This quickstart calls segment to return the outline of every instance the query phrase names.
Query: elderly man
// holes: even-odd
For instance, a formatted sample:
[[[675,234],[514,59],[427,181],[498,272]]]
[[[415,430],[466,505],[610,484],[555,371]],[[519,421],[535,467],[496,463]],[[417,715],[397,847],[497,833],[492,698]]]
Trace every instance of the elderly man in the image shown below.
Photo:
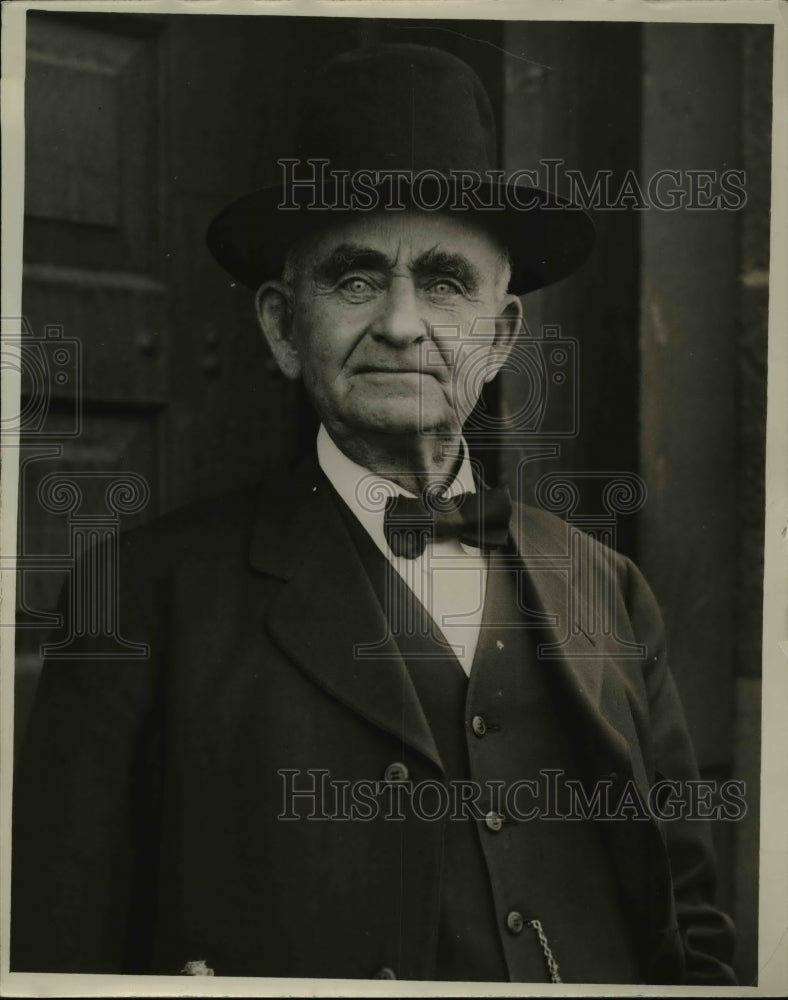
[[[16,786],[11,963],[16,970],[506,981],[732,983],[730,921],[713,906],[714,875],[707,824],[645,809],[653,784],[668,779],[674,792],[698,773],[668,665],[658,610],[635,566],[591,541],[578,547],[565,524],[485,483],[462,435],[469,413],[523,335],[520,294],[565,276],[588,254],[591,230],[585,216],[536,189],[518,189],[515,209],[426,211],[408,177],[394,206],[381,195],[382,168],[460,178],[484,177],[475,198],[501,195],[490,107],[470,68],[440,51],[395,44],[352,52],[329,65],[298,140],[303,162],[333,167],[289,188],[256,192],[229,206],[210,229],[209,245],[224,267],[254,290],[261,329],[284,375],[302,380],[321,422],[315,453],[252,491],[167,516],[124,539],[120,579],[123,632],[151,648],[145,663],[79,658],[46,666]],[[341,200],[362,167],[376,178],[371,208],[347,209]],[[577,629],[572,608],[592,607],[592,624]],[[591,596],[596,583],[607,597],[598,608]],[[613,617],[615,637],[593,615]]]

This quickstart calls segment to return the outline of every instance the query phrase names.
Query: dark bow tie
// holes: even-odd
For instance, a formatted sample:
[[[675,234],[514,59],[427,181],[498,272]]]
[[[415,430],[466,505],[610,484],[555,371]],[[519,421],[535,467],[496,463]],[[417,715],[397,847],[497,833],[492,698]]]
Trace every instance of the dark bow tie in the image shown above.
[[[427,541],[455,538],[468,545],[487,550],[504,546],[507,540],[511,508],[511,501],[506,486],[499,486],[476,493],[465,493],[447,499],[426,491],[419,497],[396,496],[388,498],[384,516],[384,531],[387,542],[395,555],[411,559],[422,555]]]

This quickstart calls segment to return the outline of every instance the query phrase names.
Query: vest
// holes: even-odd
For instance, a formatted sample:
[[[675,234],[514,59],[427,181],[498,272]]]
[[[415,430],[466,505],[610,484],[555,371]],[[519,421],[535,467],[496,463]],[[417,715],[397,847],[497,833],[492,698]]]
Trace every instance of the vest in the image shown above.
[[[550,661],[540,662],[535,651],[539,637],[524,622],[525,571],[489,566],[482,627],[469,679],[431,618],[340,498],[334,494],[400,649],[440,753],[447,788],[481,789],[481,796],[445,819],[435,979],[439,980],[551,982],[550,955],[563,982],[630,983],[643,981],[634,941],[627,928],[613,865],[595,820],[567,819],[566,781],[579,781],[579,770],[567,725],[550,682]],[[404,617],[414,626],[405,632],[400,626]]]

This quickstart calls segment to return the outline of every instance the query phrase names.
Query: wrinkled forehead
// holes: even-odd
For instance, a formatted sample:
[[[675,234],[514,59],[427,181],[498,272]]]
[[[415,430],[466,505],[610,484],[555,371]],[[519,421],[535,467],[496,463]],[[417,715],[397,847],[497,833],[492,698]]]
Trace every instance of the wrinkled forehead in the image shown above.
[[[392,268],[407,268],[427,254],[454,255],[464,257],[483,275],[495,278],[506,258],[506,249],[497,236],[476,216],[469,213],[434,213],[412,210],[399,212],[342,213],[296,248],[294,252],[301,266],[315,266],[344,248],[351,247],[358,251],[367,250],[373,256],[389,262]]]

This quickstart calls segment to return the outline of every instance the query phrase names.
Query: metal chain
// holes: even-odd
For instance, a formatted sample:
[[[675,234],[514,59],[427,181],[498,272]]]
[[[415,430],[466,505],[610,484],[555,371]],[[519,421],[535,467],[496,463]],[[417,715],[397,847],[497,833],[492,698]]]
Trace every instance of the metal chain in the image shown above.
[[[537,919],[528,920],[528,925],[536,931],[541,948],[545,957],[550,977],[551,983],[562,983],[558,965],[549,946],[548,941],[540,921]]]

